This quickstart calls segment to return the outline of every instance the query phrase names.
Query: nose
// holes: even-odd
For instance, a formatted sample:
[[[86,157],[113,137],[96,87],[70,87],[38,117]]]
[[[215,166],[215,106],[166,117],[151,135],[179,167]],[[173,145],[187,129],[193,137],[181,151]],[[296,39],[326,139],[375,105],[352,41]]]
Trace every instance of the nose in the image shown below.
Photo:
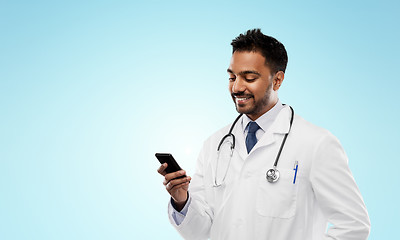
[[[245,83],[246,83],[241,77],[237,77],[235,81],[233,83],[232,89],[231,89],[233,93],[242,92],[244,92],[246,90],[246,86]]]

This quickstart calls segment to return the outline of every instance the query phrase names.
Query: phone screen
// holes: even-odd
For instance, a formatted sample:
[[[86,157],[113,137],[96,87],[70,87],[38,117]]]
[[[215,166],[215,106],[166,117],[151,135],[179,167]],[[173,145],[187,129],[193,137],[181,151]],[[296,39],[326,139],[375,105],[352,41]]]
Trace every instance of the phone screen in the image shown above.
[[[156,153],[155,155],[158,160],[161,164],[166,163],[168,164],[168,166],[165,171],[168,173],[176,172],[177,171],[181,170],[181,168],[172,155],[173,154],[167,153]],[[178,178],[186,177],[186,175],[182,176],[181,176]]]

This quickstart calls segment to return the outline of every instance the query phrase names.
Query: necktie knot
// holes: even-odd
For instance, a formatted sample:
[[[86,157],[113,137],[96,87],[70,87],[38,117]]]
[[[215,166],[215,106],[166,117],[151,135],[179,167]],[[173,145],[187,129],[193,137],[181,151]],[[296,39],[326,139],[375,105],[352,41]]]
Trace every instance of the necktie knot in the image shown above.
[[[254,133],[260,128],[258,124],[256,122],[251,121],[248,125],[249,125],[248,132],[249,133]]]

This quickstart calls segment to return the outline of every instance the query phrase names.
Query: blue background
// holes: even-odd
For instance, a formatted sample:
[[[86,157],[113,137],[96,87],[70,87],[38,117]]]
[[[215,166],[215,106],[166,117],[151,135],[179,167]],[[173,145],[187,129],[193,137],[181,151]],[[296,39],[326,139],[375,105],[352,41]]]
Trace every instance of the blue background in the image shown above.
[[[339,138],[349,157],[349,163],[367,206],[372,224],[370,239],[392,239],[397,236],[400,212],[398,139],[399,133],[399,78],[396,72],[400,64],[399,2],[393,1],[209,1],[0,1],[0,239],[179,239],[167,218],[168,195],[156,170],[159,166],[154,156],[154,152],[172,152],[181,165],[191,174],[202,143],[211,133],[231,122],[237,114],[228,93],[228,77],[226,73],[231,54],[230,40],[250,28],[261,28],[264,33],[275,37],[286,45],[289,57],[287,72],[279,95],[282,102],[292,105],[298,114],[317,125],[328,129]]]

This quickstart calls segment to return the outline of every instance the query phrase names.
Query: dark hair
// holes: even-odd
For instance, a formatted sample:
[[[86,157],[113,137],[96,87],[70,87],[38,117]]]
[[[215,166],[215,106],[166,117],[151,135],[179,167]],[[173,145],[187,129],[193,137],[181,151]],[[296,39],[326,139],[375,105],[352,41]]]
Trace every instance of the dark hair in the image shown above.
[[[274,38],[263,34],[260,29],[251,29],[253,30],[248,30],[245,34],[241,34],[233,40],[231,44],[233,49],[232,55],[235,51],[245,51],[260,52],[262,56],[266,59],[266,65],[270,67],[271,71],[274,73],[281,71],[285,72],[288,60],[287,53],[283,44]]]

